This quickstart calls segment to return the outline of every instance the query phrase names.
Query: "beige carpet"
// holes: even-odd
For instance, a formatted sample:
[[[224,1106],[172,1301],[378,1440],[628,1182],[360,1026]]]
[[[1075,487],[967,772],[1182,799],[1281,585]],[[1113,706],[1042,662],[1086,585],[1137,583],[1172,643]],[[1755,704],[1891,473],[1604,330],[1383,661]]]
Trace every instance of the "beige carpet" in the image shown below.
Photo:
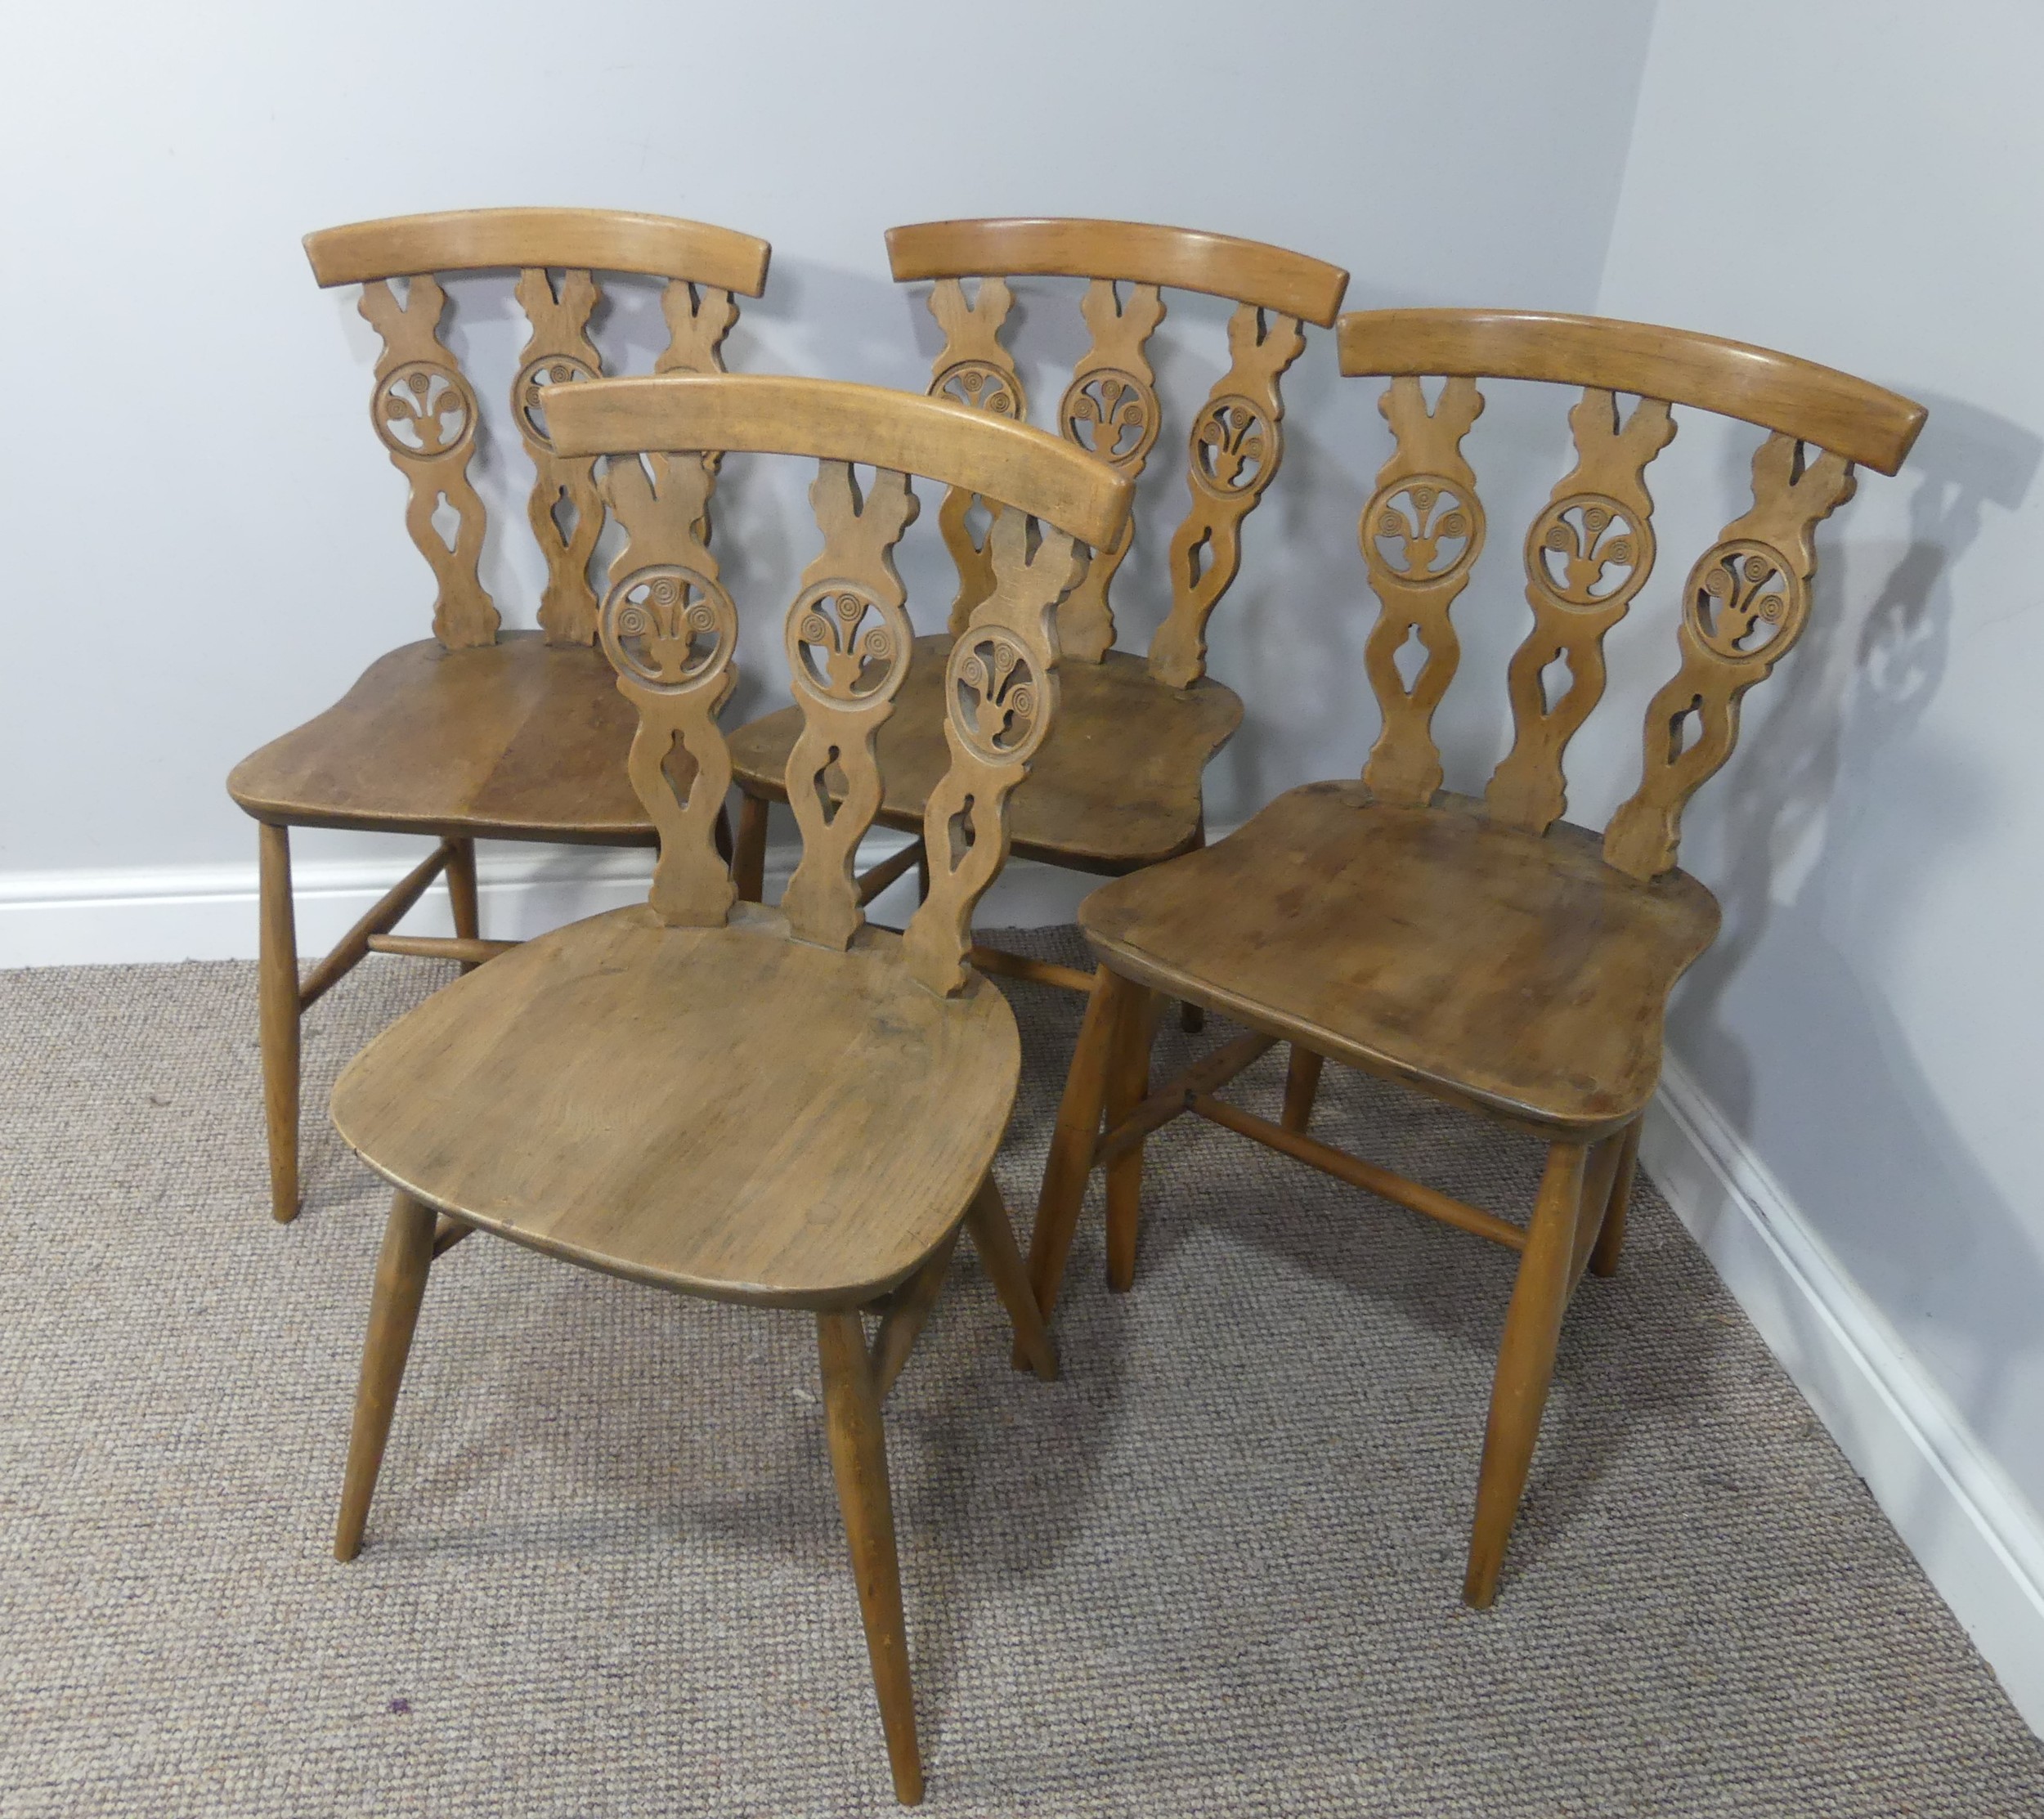
[[[1509,1284],[1503,1254],[1298,1169],[1222,1131],[1181,1123],[1157,1144],[1137,1292],[1109,1297],[1090,1216],[1059,1322],[1067,1374],[1051,1387],[1011,1373],[997,1305],[967,1261],[889,1405],[896,1495],[933,1815],[1992,1815],[2044,1813],[2044,1757],[1846,1465],[1656,1194],[1643,1184],[1626,1268],[1579,1298],[1499,1607],[1477,1616],[1456,1599],[1493,1346]],[[325,1130],[316,1110],[341,1060],[445,973],[378,959],[315,1010],[309,1041],[307,1208],[287,1230],[264,1211],[251,967],[217,965],[0,974],[7,1206],[0,1231],[0,1811],[10,1815],[882,1813],[893,1808],[823,1444],[808,1322],[675,1300],[476,1239],[436,1271],[363,1557],[343,1567],[327,1553],[383,1192]],[[1530,1201],[1537,1158],[1515,1140],[1330,1070],[1324,1129],[1481,1203],[1516,1212]],[[1028,1207],[1075,1019],[1074,1000],[1016,987],[1032,1069],[1001,1172],[1012,1203]],[[1240,1091],[1268,1106],[1280,1084],[1274,1057]]]

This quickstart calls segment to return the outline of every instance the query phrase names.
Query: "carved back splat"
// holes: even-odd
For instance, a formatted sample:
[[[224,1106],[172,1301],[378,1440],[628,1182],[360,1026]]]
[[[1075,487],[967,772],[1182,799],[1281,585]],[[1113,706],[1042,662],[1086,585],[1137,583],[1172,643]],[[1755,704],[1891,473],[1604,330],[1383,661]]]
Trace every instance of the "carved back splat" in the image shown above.
[[[670,926],[721,926],[737,894],[728,867],[715,848],[716,824],[731,782],[731,757],[716,719],[736,685],[737,612],[702,535],[712,469],[696,454],[657,454],[612,460],[603,476],[603,494],[626,531],[627,541],[614,559],[600,613],[601,642],[640,719],[627,763],[633,786],[660,834],[660,850],[648,902]],[[686,802],[677,800],[665,767],[677,740],[696,762],[696,775]]]
[[[1028,549],[1032,522],[1020,511],[1002,513],[989,534],[995,589],[952,646],[945,675],[946,737],[951,766],[926,805],[923,838],[930,876],[929,893],[905,931],[904,947],[908,963],[923,984],[946,996],[963,988],[970,975],[966,964],[974,908],[1004,863],[1009,846],[1008,800],[1049,732],[1057,703],[1058,605],[1085,571],[1085,555],[1074,538],[1046,525],[1033,556]]]
[[[782,904],[791,937],[843,950],[863,925],[851,860],[881,802],[874,739],[906,674],[913,642],[891,550],[916,514],[911,471],[1006,504],[988,541],[993,588],[953,645],[945,678],[951,769],[930,799],[925,822],[931,889],[903,939],[903,961],[930,990],[948,996],[968,983],[971,912],[1007,852],[1006,801],[1048,732],[1056,706],[1056,607],[1084,568],[1082,544],[1113,544],[1123,531],[1133,483],[1056,438],[981,414],[880,389],[817,379],[673,377],[603,382],[576,388],[556,405],[556,443],[579,459],[610,454],[603,491],[629,533],[602,609],[603,642],[642,721],[631,758],[631,777],[662,838],[652,904],[670,925],[720,925],[736,894],[713,837],[731,766],[715,716],[732,688],[737,620],[700,532],[710,463],[692,453],[631,454],[635,450],[736,449],[814,454],[821,465],[810,495],[826,546],[805,571],[785,625],[791,670],[805,725],[786,775],[805,849]],[[678,737],[699,767],[688,800],[677,800],[664,763]],[[863,497],[849,464],[882,451],[898,468],[880,467]],[[824,780],[835,770],[845,785],[834,813]]]
[[[997,338],[1011,301],[1002,279],[982,276],[977,303],[966,307],[958,280],[983,273],[1084,277],[1091,280],[1082,308],[1092,338],[1058,405],[1060,432],[1133,478],[1143,470],[1162,423],[1145,344],[1166,312],[1159,289],[1175,286],[1228,297],[1239,304],[1229,331],[1233,363],[1195,421],[1190,437],[1191,511],[1171,544],[1172,610],[1150,652],[1152,671],[1173,687],[1188,688],[1204,674],[1204,624],[1239,567],[1239,526],[1277,471],[1280,448],[1278,379],[1303,346],[1301,320],[1331,324],[1347,278],[1339,268],[1253,242],[1141,224],[1077,220],[993,220],[929,223],[890,231],[890,257],[897,280],[934,279],[930,308],[948,333],[930,390],[1020,418],[1024,400],[1012,359]],[[1099,553],[1059,612],[1063,655],[1096,663],[1114,643],[1115,629],[1108,588],[1133,542],[1133,523],[1114,549]],[[939,517],[961,581],[950,629],[959,634],[993,589],[990,544],[974,542],[968,516],[973,500],[953,495]]]
[[[1852,464],[1840,455],[1821,450],[1805,464],[1805,446],[1777,432],[1755,452],[1752,468],[1753,509],[1732,522],[1692,567],[1683,585],[1679,631],[1682,663],[1676,674],[1654,697],[1647,712],[1641,786],[1609,822],[1603,848],[1607,863],[1638,878],[1651,878],[1675,864],[1683,809],[1698,787],[1724,764],[1737,742],[1741,697],[1768,675],[1798,638],[1807,620],[1815,566],[1813,527],[1855,491]]]
[[[1490,781],[1485,809],[1493,820],[1543,834],[1564,811],[1564,750],[1604,691],[1603,638],[1648,582],[1656,552],[1645,468],[1674,436],[1671,402],[1754,422],[1771,432],[1753,459],[1753,509],[1732,523],[1689,572],[1681,598],[1679,670],[1648,707],[1642,783],[1607,827],[1606,862],[1643,880],[1674,866],[1683,807],[1734,748],[1741,696],[1770,673],[1800,634],[1809,612],[1816,524],[1852,494],[1856,459],[1892,474],[1904,459],[1925,416],[1921,407],[1862,381],[1767,351],[1678,331],[1590,318],[1444,310],[1360,312],[1341,320],[1342,370],[1390,379],[1381,405],[1399,441],[1362,518],[1363,550],[1382,608],[1365,658],[1385,723],[1364,779],[1382,800],[1423,806],[1443,781],[1429,721],[1454,672],[1459,648],[1448,613],[1481,549],[1484,521],[1459,443],[1482,408],[1474,379],[1486,375],[1583,386],[1571,419],[1578,460],[1528,532],[1524,559],[1534,625],[1508,668],[1515,743]],[[1408,689],[1393,660],[1414,635],[1424,650],[1424,665]],[[1550,708],[1543,674],[1558,660],[1567,664],[1568,684]],[[1445,376],[1446,389],[1431,414],[1419,387],[1421,374]],[[1619,392],[1639,401],[1622,417]]]
[[[785,782],[802,838],[802,857],[781,905],[796,938],[842,950],[864,921],[853,867],[857,851],[880,805],[882,791],[873,741],[908,671],[914,638],[891,551],[918,511],[907,476],[881,468],[863,501],[849,463],[824,461],[810,495],[826,547],[805,571],[787,621],[787,643],[792,687],[804,717],[804,731],[790,756]],[[826,777],[840,772],[846,786],[834,814]]]
[[[1026,396],[1013,359],[998,337],[1012,305],[1012,295],[1004,279],[992,276],[980,280],[970,300],[957,278],[940,279],[933,288],[928,307],[946,335],[935,365],[928,393],[1019,422],[1026,419]],[[957,574],[959,586],[950,612],[949,629],[955,634],[964,629],[974,609],[993,591],[990,542],[975,540],[970,517],[977,495],[953,486],[939,509],[939,525]]]
[[[1484,540],[1485,521],[1472,471],[1460,453],[1460,442],[1483,408],[1483,400],[1471,379],[1451,379],[1430,413],[1417,377],[1395,378],[1379,405],[1397,440],[1359,523],[1361,550],[1382,609],[1365,647],[1366,670],[1382,712],[1383,727],[1363,773],[1372,791],[1386,801],[1418,804],[1428,801],[1443,779],[1439,755],[1431,733],[1431,719],[1458,667],[1460,647],[1449,616],[1451,606],[1467,583]],[[1396,660],[1410,639],[1417,639],[1423,652],[1421,665],[1408,688]]]
[[[359,310],[383,339],[383,352],[376,365],[372,399],[372,423],[394,463],[410,484],[406,526],[433,568],[438,587],[433,616],[434,634],[449,649],[492,643],[500,618],[477,571],[485,529],[485,509],[468,477],[479,414],[475,394],[438,334],[446,296],[435,277],[424,274],[410,279],[405,302],[400,305],[387,279],[365,283]],[[457,532],[445,540],[433,521],[443,504],[457,515]]]
[[[1566,809],[1563,755],[1568,742],[1602,697],[1605,680],[1602,643],[1651,576],[1656,551],[1645,468],[1676,433],[1666,403],[1642,399],[1620,427],[1617,399],[1608,391],[1591,387],[1570,414],[1578,464],[1556,487],[1546,509],[1528,532],[1525,550],[1528,601],[1535,624],[1509,663],[1508,686],[1515,729],[1514,745],[1492,777],[1486,795],[1486,810],[1493,819],[1543,833]],[[1550,710],[1543,674],[1558,659],[1567,665],[1568,685]]]
[[[1177,688],[1188,688],[1205,674],[1205,627],[1215,607],[1239,570],[1240,526],[1277,473],[1282,454],[1279,379],[1305,346],[1298,319],[1243,303],[1236,310],[1228,329],[1232,366],[1213,389],[1191,431],[1188,480],[1192,506],[1173,536],[1168,556],[1173,604],[1150,645],[1150,667],[1159,679]]]
[[[500,616],[477,574],[485,529],[485,509],[467,477],[481,415],[476,393],[437,333],[446,301],[436,271],[517,269],[516,294],[531,328],[511,391],[511,413],[536,473],[527,515],[549,570],[538,617],[549,643],[588,644],[598,635],[598,604],[587,574],[603,521],[592,461],[563,459],[550,440],[546,405],[554,388],[600,376],[603,364],[587,329],[600,298],[596,269],[666,278],[664,309],[671,336],[656,370],[720,371],[719,343],[737,315],[733,291],[755,296],[764,286],[769,249],[752,237],[666,217],[594,210],[500,209],[459,212],[353,224],[307,236],[307,252],[321,284],[362,284],[361,312],[383,338],[371,410],[376,432],[411,486],[406,525],[438,580],[434,633],[449,648],[493,643]],[[453,534],[444,536],[433,521],[446,509],[455,516]],[[409,276],[409,294],[400,306],[388,280]]]

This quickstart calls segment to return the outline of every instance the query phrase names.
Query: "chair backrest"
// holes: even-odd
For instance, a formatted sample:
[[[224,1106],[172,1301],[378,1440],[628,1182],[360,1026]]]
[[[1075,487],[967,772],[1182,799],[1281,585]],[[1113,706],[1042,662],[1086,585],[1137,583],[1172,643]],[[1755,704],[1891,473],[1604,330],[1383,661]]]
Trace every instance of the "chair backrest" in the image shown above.
[[[720,345],[738,314],[733,293],[757,296],[764,288],[769,253],[767,242],[724,229],[669,217],[600,210],[527,208],[450,212],[359,222],[307,235],[303,243],[320,286],[361,284],[361,312],[383,338],[372,392],[372,426],[410,486],[406,526],[438,581],[433,629],[443,645],[455,647],[494,643],[500,616],[477,576],[486,512],[467,475],[480,415],[475,392],[439,334],[446,299],[437,273],[515,268],[516,294],[531,329],[511,392],[511,414],[537,472],[527,514],[549,571],[538,618],[549,643],[589,644],[596,634],[596,600],[587,572],[603,522],[591,463],[563,458],[550,440],[546,402],[552,388],[601,375],[603,359],[587,334],[602,271],[662,277],[669,344],[655,361],[656,371],[721,372]],[[451,541],[433,523],[445,502],[459,520]],[[389,280],[409,280],[401,303]]]
[[[556,446],[581,458],[609,455],[602,489],[627,534],[600,609],[601,638],[642,723],[629,756],[630,777],[661,839],[650,903],[669,925],[712,927],[726,922],[737,890],[714,839],[733,767],[716,717],[734,687],[737,613],[701,534],[709,474],[702,452],[769,452],[814,456],[820,465],[810,495],[825,546],[805,571],[784,628],[793,690],[805,722],[785,777],[804,849],[781,904],[793,938],[843,951],[863,925],[854,859],[882,799],[874,740],[907,674],[914,640],[891,550],[918,511],[910,476],[921,475],[1006,505],[990,538],[992,587],[950,650],[944,689],[951,766],[925,812],[930,892],[907,930],[903,952],[918,979],[942,995],[966,985],[973,908],[1006,856],[1008,799],[1049,730],[1056,706],[1057,607],[1086,571],[1086,548],[1110,549],[1122,532],[1133,482],[1051,436],[955,405],[861,385],[792,377],[675,377],[609,380],[576,388],[553,407]],[[697,766],[688,800],[679,800],[663,768],[677,738]],[[825,779],[836,771],[845,785],[834,811]],[[862,494],[852,464],[876,469]]]
[[[1515,739],[1485,792],[1488,817],[1539,834],[1566,808],[1563,753],[1604,692],[1603,639],[1647,584],[1656,554],[1645,468],[1674,437],[1673,403],[1740,419],[1769,432],[1752,459],[1752,509],[1732,522],[1689,570],[1680,598],[1678,670],[1647,708],[1641,783],[1605,829],[1606,862],[1643,880],[1674,866],[1683,805],[1733,750],[1743,693],[1768,675],[1801,634],[1811,600],[1814,526],[1853,492],[1855,463],[1895,473],[1926,416],[1922,407],[1869,383],[1776,352],[1676,329],[1575,316],[1440,309],[1351,312],[1338,326],[1342,372],[1391,379],[1379,405],[1397,441],[1360,522],[1361,548],[1381,612],[1366,645],[1366,665],[1383,725],[1363,774],[1374,796],[1389,803],[1424,804],[1444,780],[1430,722],[1456,670],[1459,647],[1449,616],[1485,542],[1485,514],[1459,444],[1483,408],[1478,377],[1539,380],[1584,388],[1570,415],[1576,460],[1527,533],[1523,562],[1534,625],[1508,668]],[[1414,638],[1424,658],[1409,687],[1395,660]],[[1545,674],[1559,658],[1567,683],[1550,701]],[[1421,387],[1423,375],[1446,380],[1431,411]]]
[[[1300,324],[1333,325],[1348,280],[1342,268],[1260,243],[1159,226],[1078,219],[1007,219],[943,222],[895,227],[886,235],[893,276],[899,281],[935,280],[929,307],[946,334],[930,392],[1019,421],[1028,414],[1023,384],[999,334],[1012,302],[1007,277],[1052,275],[1090,280],[1081,311],[1092,338],[1056,409],[1059,432],[1132,479],[1141,473],[1161,428],[1160,408],[1144,347],[1166,312],[1162,289],[1193,289],[1236,302],[1228,334],[1232,362],[1193,420],[1190,434],[1190,510],[1172,539],[1168,559],[1172,604],[1149,651],[1151,670],[1172,687],[1189,688],[1205,673],[1205,623],[1239,568],[1239,526],[1277,473],[1281,456],[1280,378],[1305,346]],[[1132,522],[1115,548],[1100,552],[1060,614],[1065,655],[1098,662],[1115,642],[1109,587],[1133,539]],[[992,586],[988,550],[971,534],[971,494],[954,489],[940,509],[939,522],[961,579],[952,628],[961,627]],[[978,279],[975,297],[966,297],[964,279]]]

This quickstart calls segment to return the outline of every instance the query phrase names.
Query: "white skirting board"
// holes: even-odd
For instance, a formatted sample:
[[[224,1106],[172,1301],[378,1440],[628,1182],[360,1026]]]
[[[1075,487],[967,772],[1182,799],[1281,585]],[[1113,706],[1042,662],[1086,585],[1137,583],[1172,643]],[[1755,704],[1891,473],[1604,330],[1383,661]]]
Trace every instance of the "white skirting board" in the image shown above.
[[[1962,1416],[1936,1387],[1885,1319],[1861,1296],[1764,1164],[1679,1063],[1670,1057],[1642,1139],[1642,1162],[1992,1667],[2029,1728],[2044,1736],[2044,1520],[1980,1447]]]
[[[1768,1171],[1678,1062],[1670,1058],[1642,1142],[1643,1163],[1870,1489],[2033,1728],[2044,1736],[2044,1522],[1995,1465],[1884,1320],[1862,1299]],[[253,858],[242,865],[29,875],[0,880],[0,967],[250,957],[256,954],[257,895]],[[652,860],[649,852],[485,845],[478,864],[484,934],[514,939],[643,897]],[[302,960],[322,953],[406,867],[400,862],[323,861],[307,856],[295,867]],[[1041,925],[1067,921],[1095,880],[1021,862],[1010,866],[980,908],[982,925]],[[436,886],[404,925],[415,933],[450,933],[444,887]],[[912,908],[913,876],[885,891],[872,907],[876,920],[899,925]],[[794,850],[777,845],[768,853],[770,898],[792,870]],[[877,835],[861,858],[867,864],[895,848],[900,836]]]

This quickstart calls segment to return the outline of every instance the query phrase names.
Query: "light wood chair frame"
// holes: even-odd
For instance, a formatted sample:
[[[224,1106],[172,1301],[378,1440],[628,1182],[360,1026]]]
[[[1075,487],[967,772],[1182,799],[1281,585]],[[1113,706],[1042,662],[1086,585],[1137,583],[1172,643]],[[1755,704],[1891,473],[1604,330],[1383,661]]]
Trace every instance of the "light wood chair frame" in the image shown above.
[[[602,491],[627,534],[600,609],[602,641],[641,720],[630,770],[661,840],[649,904],[674,931],[732,927],[845,954],[872,939],[851,864],[880,796],[872,742],[903,682],[911,634],[890,551],[917,510],[911,475],[966,486],[1010,506],[993,558],[993,585],[954,650],[947,733],[953,762],[925,822],[935,863],[930,891],[894,950],[917,986],[944,1000],[986,988],[970,962],[972,909],[1006,856],[1008,803],[1056,712],[1057,604],[1084,573],[1088,546],[1113,547],[1127,514],[1131,483],[1046,434],[938,401],[834,381],[734,376],[607,380],[579,387],[553,411],[556,444],[567,455],[608,457]],[[923,1794],[881,1406],[939,1295],[960,1230],[968,1231],[1014,1325],[1018,1359],[1047,1381],[1057,1364],[989,1166],[966,1206],[944,1209],[918,1262],[887,1280],[812,1292],[621,1270],[678,1292],[813,1311],[817,1324],[830,1445],[897,1799],[913,1805]],[[827,540],[786,617],[794,690],[808,729],[788,768],[805,854],[778,914],[742,902],[714,830],[731,770],[717,716],[734,689],[737,616],[704,540],[711,460],[735,451],[812,455],[820,466],[811,497]],[[359,1551],[431,1263],[477,1228],[548,1249],[534,1231],[419,1198],[399,1181],[377,1274],[334,1552],[345,1561]],[[696,767],[684,800],[664,766],[674,742],[686,744]],[[832,764],[849,773],[849,788],[835,815],[826,811],[819,780]],[[521,943],[473,941],[461,957],[485,962]],[[876,464],[863,495],[852,464]],[[984,1133],[988,1164],[1002,1132]]]
[[[1332,327],[1348,281],[1346,270],[1261,242],[1181,228],[1074,217],[953,220],[895,226],[885,236],[895,281],[932,283],[928,307],[946,335],[933,368],[929,392],[1013,421],[1027,420],[1026,388],[1002,335],[1013,304],[1011,277],[1063,277],[1088,281],[1080,310],[1091,337],[1056,408],[1058,432],[1136,481],[1159,438],[1163,414],[1145,347],[1168,312],[1162,291],[1177,288],[1235,302],[1229,327],[1230,362],[1189,429],[1188,510],[1171,539],[1167,561],[1173,604],[1149,647],[1149,672],[1167,688],[1189,691],[1206,679],[1206,625],[1240,569],[1242,525],[1277,475],[1283,455],[1281,378],[1305,347],[1304,324]],[[1133,546],[1133,516],[1114,547],[1099,552],[1059,612],[1062,661],[1099,664],[1116,644],[1109,585]],[[948,629],[957,635],[992,587],[992,542],[973,531],[974,493],[953,487],[939,509],[939,525],[960,579]],[[769,803],[785,795],[742,793],[735,844],[740,888],[752,901],[762,895]],[[1083,993],[1093,989],[1091,973],[981,944],[973,948],[974,964],[987,972]],[[862,901],[868,901],[912,869],[926,879],[925,849],[916,838],[861,876]],[[1069,869],[1115,874],[1128,868],[1041,846],[1023,846],[1024,855]]]
[[[1926,414],[1907,398],[1804,361],[1697,334],[1616,320],[1529,312],[1419,309],[1350,313],[1338,325],[1342,373],[1389,380],[1380,407],[1397,440],[1360,518],[1360,540],[1380,611],[1365,658],[1383,724],[1363,777],[1376,802],[1423,809],[1450,803],[1430,724],[1459,658],[1450,612],[1485,540],[1482,508],[1459,444],[1483,406],[1477,379],[1504,377],[1584,388],[1571,418],[1577,460],[1528,533],[1524,567],[1534,623],[1508,667],[1515,740],[1473,813],[1538,837],[1567,831],[1562,755],[1605,690],[1603,640],[1647,583],[1655,554],[1646,468],[1674,434],[1671,404],[1742,420],[1768,432],[1752,459],[1753,504],[1695,562],[1681,594],[1679,669],[1647,709],[1640,784],[1602,836],[1603,865],[1640,887],[1674,872],[1683,808],[1732,753],[1741,697],[1786,656],[1809,617],[1816,525],[1853,494],[1854,464],[1895,473]],[[1295,1024],[1174,969],[1154,969],[1095,939],[1101,959],[1054,1132],[1031,1251],[1032,1284],[1047,1316],[1057,1298],[1090,1172],[1104,1170],[1109,1284],[1124,1292],[1134,1280],[1145,1140],[1181,1114],[1198,1116],[1387,1200],[1495,1243],[1520,1258],[1495,1370],[1463,1596],[1477,1608],[1491,1603],[1538,1437],[1564,1313],[1583,1275],[1616,1271],[1638,1152],[1644,1106],[1602,1124],[1558,1126],[1367,1054],[1342,1060],[1536,1136],[1549,1147],[1531,1219],[1522,1226],[1311,1136],[1307,1131],[1325,1057]],[[1160,993],[1201,1004],[1251,1028],[1153,1090],[1149,1054]],[[1275,1123],[1224,1101],[1220,1090],[1282,1040],[1291,1043],[1281,1118]],[[1550,703],[1541,676],[1558,656],[1567,663],[1567,687]],[[1409,684],[1393,659],[1415,637],[1426,656]],[[1426,377],[1446,381],[1431,410],[1420,386]]]
[[[406,529],[435,576],[433,634],[447,650],[495,643],[501,616],[478,575],[486,510],[468,477],[482,414],[476,390],[444,341],[445,273],[516,271],[516,295],[531,328],[510,393],[513,421],[536,471],[527,516],[548,565],[539,622],[549,645],[589,645],[595,636],[597,601],[587,572],[603,522],[592,461],[564,457],[548,432],[545,391],[602,375],[603,357],[587,334],[605,274],[661,278],[669,343],[655,360],[656,372],[721,373],[723,343],[737,318],[737,297],[761,294],[771,250],[765,241],[726,229],[664,217],[592,208],[505,208],[416,215],[354,223],[307,235],[303,245],[320,286],[361,285],[361,312],[383,341],[372,386],[372,426],[409,486]],[[300,1210],[301,1027],[305,1013],[372,951],[474,962],[481,935],[475,838],[652,845],[652,831],[545,834],[464,821],[436,828],[361,813],[340,817],[259,814],[259,1025],[272,1215],[287,1222]],[[437,841],[432,852],[380,898],[301,979],[289,830],[297,825],[425,833]],[[395,934],[397,924],[444,875],[456,933],[454,940]],[[443,504],[459,520],[451,544],[433,522]]]

